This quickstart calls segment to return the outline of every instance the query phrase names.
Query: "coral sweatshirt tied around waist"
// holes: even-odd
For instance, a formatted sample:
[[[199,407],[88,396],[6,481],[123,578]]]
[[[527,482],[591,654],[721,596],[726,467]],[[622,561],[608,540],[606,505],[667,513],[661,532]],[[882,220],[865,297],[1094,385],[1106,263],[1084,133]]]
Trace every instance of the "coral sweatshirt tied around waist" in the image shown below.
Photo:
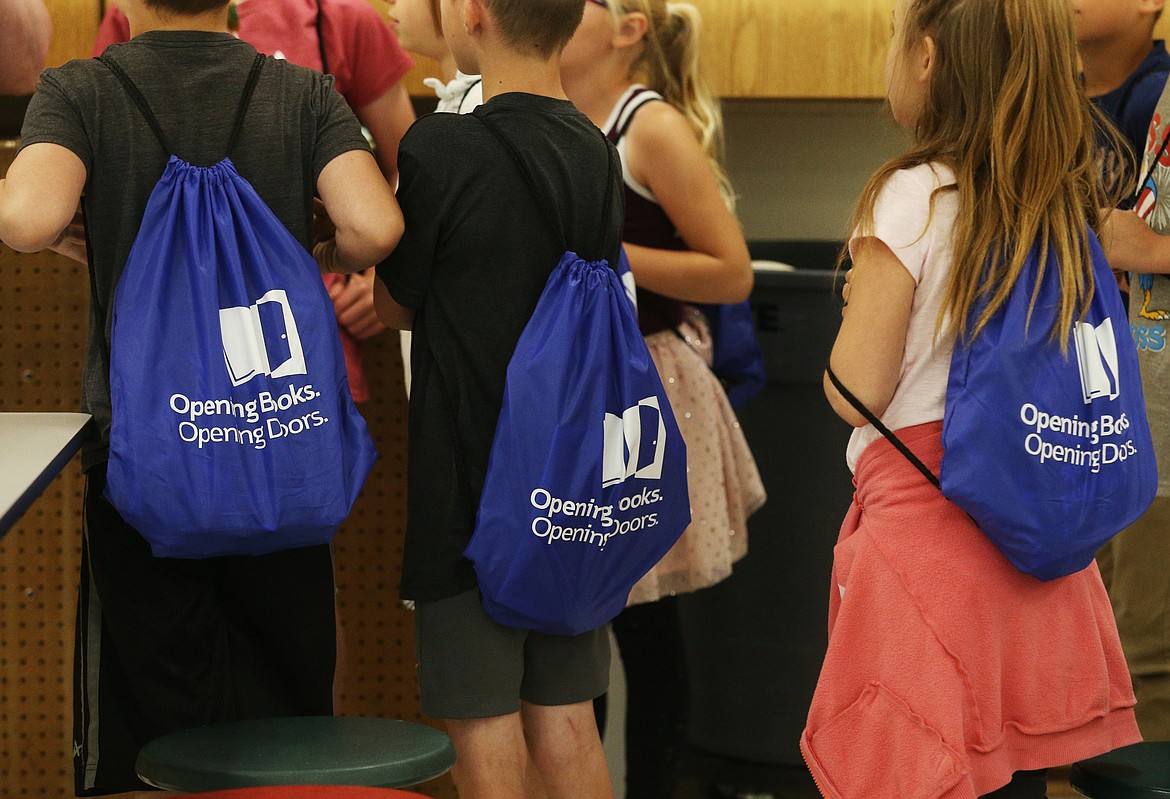
[[[1141,740],[1132,711],[1135,700],[1109,601],[1095,563],[1082,572],[1046,583],[1017,571],[962,511],[948,501],[885,439],[872,443],[861,455],[855,475],[856,492],[835,548],[827,653],[800,746],[823,795],[832,799],[975,799],[1008,783],[1014,771],[1063,765]],[[899,430],[898,435],[936,474],[941,460],[941,422]]]

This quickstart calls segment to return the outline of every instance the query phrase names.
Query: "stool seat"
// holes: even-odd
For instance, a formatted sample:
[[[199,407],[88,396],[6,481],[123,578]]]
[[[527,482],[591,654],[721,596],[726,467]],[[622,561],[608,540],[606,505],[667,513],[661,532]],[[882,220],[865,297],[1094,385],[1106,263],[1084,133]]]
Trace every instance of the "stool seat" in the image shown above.
[[[414,785],[444,774],[455,762],[455,751],[447,734],[428,726],[407,721],[362,717],[291,717],[230,722],[175,732],[151,741],[141,750],[136,763],[137,774],[144,782],[162,789],[181,792],[196,792],[260,786],[297,785],[339,785],[396,788]]]
[[[1070,771],[1070,785],[1089,799],[1165,799],[1170,796],[1170,741],[1140,743],[1118,749],[1103,755],[1073,764]]]

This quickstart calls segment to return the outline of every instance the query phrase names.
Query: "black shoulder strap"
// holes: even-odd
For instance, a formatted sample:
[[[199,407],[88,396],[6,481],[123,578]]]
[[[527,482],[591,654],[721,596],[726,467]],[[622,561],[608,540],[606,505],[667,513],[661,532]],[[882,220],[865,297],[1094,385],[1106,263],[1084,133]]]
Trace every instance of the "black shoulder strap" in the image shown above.
[[[234,151],[235,145],[242,130],[243,124],[262,69],[266,60],[266,56],[260,53],[256,54],[236,113],[226,155],[230,157]]]
[[[120,66],[104,54],[99,59],[115,76],[123,86],[151,128],[163,150],[169,155],[175,152],[169,145],[160,125],[156,117],[142,93]],[[261,70],[266,58],[263,54],[257,53],[255,58],[236,113],[230,138],[227,149],[227,156],[231,155],[241,130]]]
[[[513,143],[508,140],[494,123],[489,122],[482,114],[472,114],[471,116],[479,120],[500,143],[518,169],[531,194],[534,201],[550,227],[559,235],[563,249],[568,250],[567,238],[562,222],[554,217],[550,203],[542,197],[530,170]],[[609,151],[609,144],[605,136],[598,131],[606,150],[608,168],[605,202],[600,228],[604,229],[604,225],[612,210],[615,174],[612,157]]]
[[[98,60],[103,64],[114,74],[138,108],[155,135],[161,147],[169,155],[175,152],[169,145],[158,121],[146,100],[138,88],[120,66],[106,55],[101,55]]]
[[[899,439],[841,383],[830,367],[826,367],[826,372],[831,383],[842,396],[900,452],[913,465],[936,487],[941,488],[940,479]]]

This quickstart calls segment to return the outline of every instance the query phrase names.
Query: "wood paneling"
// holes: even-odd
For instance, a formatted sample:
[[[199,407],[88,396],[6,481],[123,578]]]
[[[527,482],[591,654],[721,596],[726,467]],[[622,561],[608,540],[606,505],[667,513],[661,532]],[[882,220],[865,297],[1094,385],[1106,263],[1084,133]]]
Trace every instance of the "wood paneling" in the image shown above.
[[[889,37],[890,19],[895,0],[691,0],[704,17],[703,46],[704,58],[720,95],[731,98],[884,98],[882,66]],[[45,0],[54,22],[54,36],[48,64],[55,67],[70,59],[89,57],[103,6],[103,0]],[[437,63],[421,57],[407,79],[410,92],[416,96],[430,96],[430,90],[421,84],[424,77],[438,76]],[[1159,22],[1155,34],[1161,38],[1170,37],[1170,14]],[[381,13],[387,13],[387,0],[368,0]]]
[[[48,57],[48,66],[55,67],[75,58],[86,58],[90,56],[100,20],[102,8],[102,0],[44,0],[52,18],[53,26],[53,36]]]
[[[407,86],[411,95],[417,97],[434,97],[434,92],[423,84],[423,79],[429,77],[441,77],[438,63],[432,59],[414,56],[416,64],[407,77]]]
[[[703,54],[719,94],[731,98],[867,98],[884,96],[882,69],[894,0],[691,0],[703,15]]]

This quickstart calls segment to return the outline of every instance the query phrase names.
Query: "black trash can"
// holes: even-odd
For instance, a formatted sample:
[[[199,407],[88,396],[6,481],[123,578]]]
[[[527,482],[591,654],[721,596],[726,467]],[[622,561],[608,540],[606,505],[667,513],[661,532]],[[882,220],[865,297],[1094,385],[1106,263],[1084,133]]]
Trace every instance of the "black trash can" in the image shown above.
[[[752,298],[757,334],[766,358],[768,381],[765,391],[737,411],[769,494],[766,505],[749,519],[749,551],[730,578],[715,586],[680,598],[692,685],[691,744],[700,759],[722,758],[733,763],[804,767],[798,744],[827,644],[827,614],[833,545],[852,495],[851,477],[844,459],[851,428],[833,413],[821,391],[822,374],[840,322],[840,302],[833,295],[834,276],[831,259],[822,259],[822,268],[790,271],[757,270]]]

